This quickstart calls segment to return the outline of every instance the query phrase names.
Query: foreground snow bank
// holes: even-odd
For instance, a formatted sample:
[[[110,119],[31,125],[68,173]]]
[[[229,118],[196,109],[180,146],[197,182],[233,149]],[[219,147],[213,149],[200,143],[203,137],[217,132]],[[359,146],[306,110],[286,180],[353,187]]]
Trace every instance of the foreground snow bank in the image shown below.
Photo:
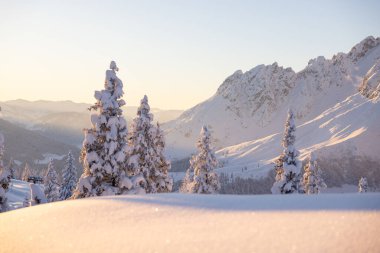
[[[298,195],[290,196],[259,195],[249,196],[214,195],[154,194],[156,195],[104,197],[59,202],[21,209],[0,214],[0,235],[3,252],[184,252],[364,252],[378,252],[380,242],[377,237],[380,225],[380,194],[330,194],[315,196]]]

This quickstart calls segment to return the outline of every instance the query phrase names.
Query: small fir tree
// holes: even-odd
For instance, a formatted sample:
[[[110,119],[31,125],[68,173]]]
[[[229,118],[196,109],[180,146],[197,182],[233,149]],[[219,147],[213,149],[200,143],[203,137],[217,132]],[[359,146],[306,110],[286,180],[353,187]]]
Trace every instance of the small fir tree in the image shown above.
[[[7,167],[8,167],[8,170],[10,174],[11,179],[17,179],[16,175],[16,171],[15,164],[13,158],[11,158]]]
[[[31,168],[30,167],[28,163],[26,163],[25,167],[22,173],[22,181],[26,181],[27,182],[29,177],[32,176]]]
[[[194,177],[194,172],[191,167],[189,167],[186,172],[185,176],[182,181],[179,191],[183,193],[190,193],[191,187]]]
[[[358,192],[360,193],[364,193],[368,192],[368,182],[366,177],[361,177],[358,184]]]
[[[322,177],[322,173],[320,168],[318,165],[315,155],[312,152],[309,157],[309,163],[305,165],[302,183],[303,189],[306,194],[318,194],[322,188],[326,188],[327,187]]]
[[[284,150],[277,163],[276,170],[276,180],[273,185],[271,190],[273,194],[284,194],[297,193],[298,191],[299,180],[301,167],[302,165],[298,158],[300,152],[295,148],[296,134],[295,136],[296,129],[295,122],[295,117],[293,111],[289,109],[288,115],[287,122],[286,120],[284,135],[282,143]],[[280,162],[282,161],[282,167]]]
[[[283,168],[284,158],[284,154],[281,154],[275,161],[274,169],[275,171],[275,182],[280,182],[282,179],[284,172]],[[272,187],[272,193],[274,193],[278,194],[280,192],[277,192],[278,189],[277,187],[275,188]],[[274,189],[276,192],[273,192]]]
[[[145,181],[144,186],[146,193],[151,193],[168,192],[172,190],[173,180],[169,177],[168,172],[170,168],[170,164],[166,159],[163,153],[165,145],[163,134],[158,124],[157,128],[152,124],[153,116],[150,112],[150,107],[148,103],[148,97],[145,95],[141,101],[140,105],[137,112],[137,116],[133,121],[132,128],[129,139],[130,153],[128,164],[130,170],[141,173]]]
[[[154,174],[156,184],[156,188],[158,193],[165,192],[171,192],[173,187],[173,179],[168,173],[171,167],[171,163],[166,158],[164,154],[165,144],[164,132],[160,129],[160,125],[157,121],[156,130],[154,138],[155,158],[155,176]]]
[[[182,191],[192,193],[196,193],[211,194],[218,193],[221,187],[220,186],[219,178],[215,171],[214,171],[217,165],[217,161],[215,155],[210,146],[211,142],[211,135],[206,126],[203,126],[201,130],[200,137],[197,144],[198,150],[199,152],[191,158],[190,162],[190,166],[187,172],[184,181],[184,183],[181,187]],[[194,177],[190,178],[192,174]]]
[[[121,107],[126,104],[122,98],[123,94],[123,84],[116,74],[118,70],[116,64],[113,60],[110,65],[110,69],[106,71],[105,85],[104,89],[100,91],[96,91],[94,96],[97,101],[90,109],[97,111],[91,117],[92,129],[85,129],[85,137],[81,153],[81,161],[84,171],[80,178],[72,198],[81,198],[93,196],[112,195],[132,193],[135,185],[141,183],[138,177],[126,169],[127,136],[127,123],[123,116]]]
[[[8,210],[8,206],[6,192],[8,191],[10,183],[10,174],[8,170],[3,166],[4,144],[4,138],[2,134],[0,132],[0,213]]]
[[[59,191],[60,187],[56,170],[55,170],[53,161],[49,161],[47,172],[44,179],[44,191],[46,198],[48,202],[54,202],[59,200]]]
[[[74,164],[74,158],[71,152],[72,151],[70,151],[67,156],[66,163],[62,173],[62,185],[60,189],[60,200],[65,200],[71,197],[76,186],[77,178],[77,174],[76,170],[77,170]]]

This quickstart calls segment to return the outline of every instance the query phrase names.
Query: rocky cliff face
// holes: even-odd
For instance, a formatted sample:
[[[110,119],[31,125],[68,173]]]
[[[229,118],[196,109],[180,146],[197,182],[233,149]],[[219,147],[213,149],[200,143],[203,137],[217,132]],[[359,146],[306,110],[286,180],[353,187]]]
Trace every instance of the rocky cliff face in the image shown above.
[[[375,101],[379,100],[380,96],[380,58],[371,68],[364,77],[359,88],[360,93],[364,96],[370,99]]]
[[[247,117],[251,117],[259,124],[263,126],[267,124],[273,112],[277,111],[279,107],[286,99],[290,91],[295,86],[296,73],[290,68],[285,69],[276,63],[266,66],[260,65],[247,72],[237,71],[234,74],[227,78],[217,91],[217,95],[222,97],[228,101],[226,109],[232,111],[238,118]]]
[[[364,57],[372,50],[380,45],[380,37],[376,38],[372,37],[374,36],[369,36],[359,43],[352,48],[348,54],[348,56],[352,61],[357,62],[361,60]]]

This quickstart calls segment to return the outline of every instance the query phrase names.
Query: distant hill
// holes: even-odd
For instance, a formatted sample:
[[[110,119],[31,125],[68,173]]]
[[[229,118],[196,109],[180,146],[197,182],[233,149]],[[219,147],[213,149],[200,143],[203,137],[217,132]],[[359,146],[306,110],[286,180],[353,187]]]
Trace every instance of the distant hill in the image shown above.
[[[47,101],[41,100],[33,102],[19,99],[4,102],[0,102],[1,109],[0,116],[1,118],[30,130],[39,131],[41,135],[47,136],[52,139],[72,145],[80,146],[83,140],[83,128],[90,127],[90,113],[87,109],[92,105],[83,103],[77,103],[70,101]],[[155,119],[162,123],[172,120],[179,116],[183,112],[180,110],[164,110],[153,108],[151,109]],[[128,123],[131,123],[137,112],[137,107],[133,106],[125,106],[123,110]]]
[[[80,174],[82,172],[82,168],[79,163],[79,155],[80,151],[78,147],[61,142],[47,137],[38,132],[26,129],[17,125],[2,119],[0,119],[0,132],[5,136],[5,152],[4,161],[6,166],[12,156],[17,166],[23,168],[26,162],[34,169],[41,171],[47,167],[47,164],[52,158],[55,162],[56,167],[59,172],[63,168],[67,153],[71,150],[73,154],[77,159],[75,160],[78,171]]]

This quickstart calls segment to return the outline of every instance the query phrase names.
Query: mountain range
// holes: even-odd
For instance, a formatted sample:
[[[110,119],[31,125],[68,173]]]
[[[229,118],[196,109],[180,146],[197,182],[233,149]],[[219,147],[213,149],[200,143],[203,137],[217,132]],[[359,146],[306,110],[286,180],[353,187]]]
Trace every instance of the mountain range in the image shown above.
[[[207,100],[182,113],[180,117],[163,125],[167,135],[168,154],[174,159],[180,159],[188,156],[195,151],[195,144],[202,125],[207,125],[211,130],[219,159],[224,166],[223,171],[235,171],[246,170],[253,175],[262,175],[274,166],[269,166],[282,151],[281,140],[288,109],[292,109],[296,113],[297,135],[297,148],[301,150],[301,159],[305,158],[313,151],[321,156],[325,155],[348,153],[367,156],[380,161],[380,104],[379,100],[380,88],[380,39],[369,36],[356,45],[347,53],[339,53],[328,59],[322,56],[310,60],[305,68],[298,72],[279,66],[277,62],[270,65],[259,65],[246,72],[239,70],[235,72],[224,81],[213,96]]]
[[[51,159],[54,160],[56,169],[59,171],[63,168],[66,156],[70,150],[76,159],[75,164],[79,173],[81,173],[82,169],[79,163],[79,156],[80,150],[77,146],[68,144],[52,139],[41,134],[40,132],[26,129],[8,121],[0,119],[0,126],[1,132],[4,136],[5,140],[5,148],[4,157],[5,165],[8,165],[10,159],[14,160],[14,166],[18,169],[16,174],[20,174],[20,169],[24,169],[25,163],[28,163],[32,170],[40,175],[47,166]]]
[[[220,172],[237,173],[246,176],[265,176],[273,167],[273,162],[282,150],[281,144],[282,134],[288,110],[292,109],[296,113],[297,135],[296,147],[302,152],[300,158],[304,160],[312,151],[320,157],[331,157],[364,156],[380,163],[380,39],[371,36],[356,44],[348,53],[338,53],[329,60],[322,56],[310,60],[303,70],[296,72],[290,68],[285,68],[276,63],[269,65],[259,65],[246,72],[240,70],[236,71],[223,82],[211,98],[185,111],[152,109],[155,119],[161,122],[166,134],[167,146],[166,153],[172,159],[174,171],[181,171],[176,166],[176,160],[182,167],[187,165],[187,159],[195,150],[195,146],[201,127],[206,124],[212,132],[214,146],[221,165]],[[90,104],[67,102],[13,100],[0,103],[1,109],[1,117],[0,126],[6,137],[7,142],[6,159],[11,155],[21,163],[35,161],[41,165],[50,158],[62,158],[70,148],[78,155],[83,137],[82,129],[90,126]],[[129,123],[135,115],[138,107],[124,107],[124,115]]]
[[[20,99],[10,101],[0,102],[1,111],[0,114],[1,118],[29,130],[37,131],[47,137],[72,145],[81,146],[83,139],[83,134],[82,129],[91,127],[90,118],[91,112],[87,109],[92,105],[84,103],[77,103],[70,101],[46,101],[42,100],[36,101],[29,101]],[[152,112],[154,115],[154,119],[162,123],[174,119],[183,112],[180,110],[163,110],[152,107]],[[137,106],[124,106],[123,111],[128,123],[131,123],[137,112]]]

